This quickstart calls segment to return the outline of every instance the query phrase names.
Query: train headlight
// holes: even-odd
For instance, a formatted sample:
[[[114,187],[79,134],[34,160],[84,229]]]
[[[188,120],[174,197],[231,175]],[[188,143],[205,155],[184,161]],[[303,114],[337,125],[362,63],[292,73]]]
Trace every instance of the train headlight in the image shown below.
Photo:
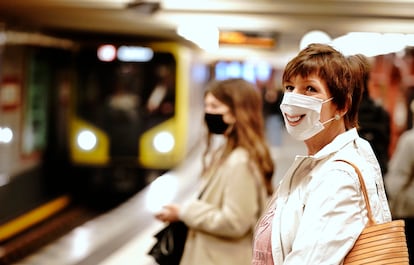
[[[7,127],[0,127],[0,143],[4,143],[6,144],[11,142],[13,138],[13,133],[11,129]]]
[[[77,137],[77,143],[79,147],[83,150],[87,151],[91,150],[96,146],[97,142],[97,138],[95,134],[92,131],[88,130],[84,130],[80,132]]]
[[[154,138],[153,139],[153,145],[156,150],[161,153],[166,153],[170,152],[173,148],[175,144],[175,140],[173,136],[170,132],[161,132],[157,134],[156,134]]]

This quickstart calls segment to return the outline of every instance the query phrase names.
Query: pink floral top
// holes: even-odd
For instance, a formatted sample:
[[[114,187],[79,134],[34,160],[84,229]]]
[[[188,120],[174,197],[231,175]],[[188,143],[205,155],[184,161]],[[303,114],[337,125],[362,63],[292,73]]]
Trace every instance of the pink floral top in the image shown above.
[[[263,215],[258,224],[255,231],[253,246],[253,256],[252,265],[273,265],[272,250],[271,242],[272,222],[274,215],[275,207],[270,207],[268,211]]]

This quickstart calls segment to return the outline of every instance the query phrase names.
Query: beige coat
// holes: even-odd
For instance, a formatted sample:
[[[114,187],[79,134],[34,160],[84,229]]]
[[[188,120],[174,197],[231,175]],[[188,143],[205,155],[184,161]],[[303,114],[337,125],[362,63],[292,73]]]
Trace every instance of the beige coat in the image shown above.
[[[256,170],[252,170],[252,164],[248,158],[248,153],[243,149],[239,148],[234,150],[227,160],[215,172],[206,182],[207,186],[200,200],[196,199],[185,203],[180,212],[180,217],[190,228],[184,252],[180,265],[228,265],[232,264],[243,265],[250,265],[252,257],[252,240],[254,227],[265,206],[267,198],[265,188],[261,179]]]

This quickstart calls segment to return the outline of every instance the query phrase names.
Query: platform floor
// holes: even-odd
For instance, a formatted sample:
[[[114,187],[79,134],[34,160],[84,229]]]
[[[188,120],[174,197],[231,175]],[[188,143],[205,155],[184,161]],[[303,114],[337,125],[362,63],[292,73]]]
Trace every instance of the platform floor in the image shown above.
[[[147,254],[148,250],[155,241],[153,235],[163,227],[163,223],[156,220],[152,215],[164,204],[170,201],[179,202],[194,194],[198,183],[198,177],[201,167],[201,147],[200,150],[195,150],[183,164],[171,171],[159,177],[141,191],[120,206],[78,227],[63,237],[41,249],[36,253],[15,264],[20,265],[157,265]],[[274,179],[275,184],[279,181],[283,174],[292,162],[296,154],[305,154],[305,148],[303,143],[291,139],[285,132],[282,138],[282,145],[272,147],[272,152],[277,168]]]

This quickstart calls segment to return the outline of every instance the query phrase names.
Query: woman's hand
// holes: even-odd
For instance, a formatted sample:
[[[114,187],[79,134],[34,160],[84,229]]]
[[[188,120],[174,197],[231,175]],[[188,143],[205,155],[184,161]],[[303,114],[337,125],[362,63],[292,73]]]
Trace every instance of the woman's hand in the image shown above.
[[[179,205],[173,204],[169,204],[171,205],[165,205],[162,210],[162,211],[155,215],[156,218],[161,221],[166,222],[171,222],[178,221],[179,219]]]

